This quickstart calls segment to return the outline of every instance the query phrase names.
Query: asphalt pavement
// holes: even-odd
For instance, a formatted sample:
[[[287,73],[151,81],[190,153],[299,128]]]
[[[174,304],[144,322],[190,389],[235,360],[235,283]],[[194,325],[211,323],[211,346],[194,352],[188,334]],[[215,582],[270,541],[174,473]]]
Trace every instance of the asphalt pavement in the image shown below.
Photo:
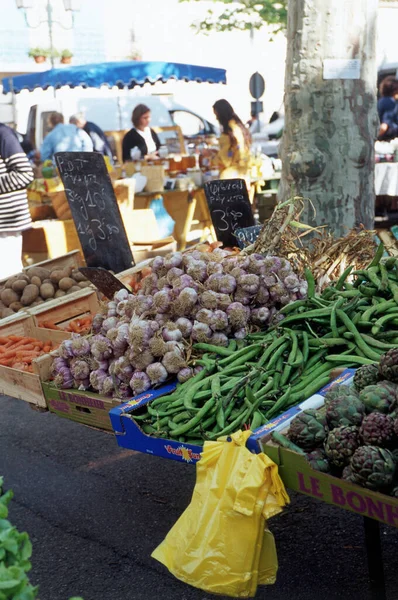
[[[29,532],[33,545],[31,582],[40,586],[40,600],[67,600],[72,596],[81,596],[86,600],[206,600],[221,599],[179,582],[161,565],[150,556],[189,503],[195,480],[195,467],[172,461],[120,449],[112,435],[90,429],[48,413],[36,413],[23,401],[0,397],[0,473],[5,479],[5,488],[13,488],[15,496],[10,511],[10,519],[19,529]],[[278,583],[258,590],[256,599],[273,600],[368,600],[369,592],[362,517],[301,495],[291,494],[291,504],[283,513],[268,522],[276,540],[279,562]],[[397,569],[398,531],[390,527],[382,527],[382,538],[388,600],[398,599],[398,573]]]

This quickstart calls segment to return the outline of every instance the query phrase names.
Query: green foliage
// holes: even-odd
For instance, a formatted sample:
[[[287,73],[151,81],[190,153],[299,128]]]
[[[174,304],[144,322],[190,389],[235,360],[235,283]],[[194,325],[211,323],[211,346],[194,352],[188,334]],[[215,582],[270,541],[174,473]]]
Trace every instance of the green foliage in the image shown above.
[[[71,58],[73,57],[73,53],[68,49],[65,49],[61,51],[61,58]]]
[[[36,48],[31,48],[28,53],[28,56],[32,58],[43,56],[47,58],[51,56],[55,58],[59,57],[59,52],[55,49],[52,50],[39,47],[34,47]]]
[[[30,559],[32,551],[32,547],[27,533],[21,533],[7,520],[8,514],[8,505],[14,495],[9,491],[3,494],[2,489],[3,479],[0,477],[0,592],[0,600],[34,600],[37,598],[38,588],[31,585],[28,578],[27,573],[31,568]]]
[[[287,0],[243,0],[239,1],[233,0],[213,0],[220,10],[209,9],[204,20],[193,26],[197,31],[207,33],[211,31],[215,31],[219,32],[226,31],[259,29],[266,24],[273,26],[274,33],[282,30],[286,27],[287,15]],[[180,0],[180,2],[193,1],[197,2],[201,0]],[[223,10],[222,5],[227,5]]]
[[[31,585],[27,574],[31,568],[30,558],[32,553],[32,547],[28,533],[21,533],[7,520],[8,514],[8,506],[13,496],[12,490],[3,493],[2,487],[4,478],[0,477],[0,600],[36,600],[38,597],[38,588]],[[69,600],[82,600],[84,599],[75,597]]]

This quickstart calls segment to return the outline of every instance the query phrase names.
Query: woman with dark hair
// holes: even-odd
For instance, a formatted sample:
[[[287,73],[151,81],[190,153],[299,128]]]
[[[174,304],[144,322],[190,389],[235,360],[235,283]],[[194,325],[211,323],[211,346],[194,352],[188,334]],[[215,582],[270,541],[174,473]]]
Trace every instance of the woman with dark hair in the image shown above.
[[[396,101],[398,94],[398,80],[393,76],[388,76],[382,80],[379,89],[380,98],[379,98],[377,106],[380,122],[380,126],[378,139],[383,141],[390,140],[398,136],[398,124],[397,105]]]
[[[221,99],[216,102],[213,106],[214,113],[222,128],[222,133],[219,139],[219,150],[215,159],[220,168],[220,179],[242,178],[249,184],[250,182],[250,168],[251,156],[250,152],[251,138],[250,133],[227,100]]]
[[[150,110],[145,104],[139,104],[134,109],[132,115],[132,122],[134,127],[123,137],[122,148],[123,162],[130,161],[131,159],[131,150],[137,148],[140,150],[142,158],[157,158],[157,152],[161,144],[157,135],[149,126],[151,118]]]

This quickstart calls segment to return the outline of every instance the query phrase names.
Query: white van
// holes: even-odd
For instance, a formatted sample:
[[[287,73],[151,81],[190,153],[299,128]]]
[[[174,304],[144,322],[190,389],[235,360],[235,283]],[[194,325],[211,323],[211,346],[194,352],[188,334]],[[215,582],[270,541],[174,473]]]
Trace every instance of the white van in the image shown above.
[[[193,139],[198,136],[210,136],[218,134],[216,127],[203,117],[186,107],[177,103],[171,95],[138,95],[130,96],[121,94],[112,96],[96,94],[88,97],[87,93],[80,96],[75,94],[55,99],[50,102],[36,104],[30,107],[26,129],[26,137],[35,148],[40,148],[44,138],[48,132],[48,117],[52,112],[57,111],[63,114],[67,123],[71,115],[81,112],[85,114],[86,119],[95,123],[105,132],[125,131],[132,127],[131,118],[133,108],[140,103],[146,104],[150,108],[152,116],[151,127],[171,127],[177,125],[181,127],[184,137],[188,140]],[[173,132],[167,132],[167,137],[173,137]],[[161,143],[165,143],[160,134]]]

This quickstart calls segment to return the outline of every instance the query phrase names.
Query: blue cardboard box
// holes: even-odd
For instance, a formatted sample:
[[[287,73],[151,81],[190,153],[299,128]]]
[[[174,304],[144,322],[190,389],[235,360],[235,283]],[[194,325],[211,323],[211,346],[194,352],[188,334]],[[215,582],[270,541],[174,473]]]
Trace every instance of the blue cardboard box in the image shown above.
[[[109,414],[118,445],[124,448],[175,460],[189,464],[193,464],[197,462],[203,449],[203,447],[150,436],[144,433],[140,427],[139,422],[134,420],[133,415],[138,409],[158,397],[169,394],[175,390],[177,383],[171,383],[154,390],[150,390],[135,397],[131,400],[111,410]],[[309,408],[318,408],[323,405],[326,392],[336,384],[351,384],[356,369],[347,369],[308,399],[296,405],[255,431],[247,442],[248,449],[255,454],[262,451],[261,444],[269,438],[272,432],[285,428],[287,424],[301,412]]]
[[[133,417],[133,413],[143,406],[158,397],[169,394],[174,391],[176,387],[176,383],[171,383],[154,390],[150,390],[135,397],[131,400],[111,410],[109,414],[118,445],[124,448],[135,450],[141,452],[192,464],[198,461],[203,448],[200,446],[182,443],[174,440],[168,440],[150,436],[144,433],[140,427],[138,421],[134,421]]]

